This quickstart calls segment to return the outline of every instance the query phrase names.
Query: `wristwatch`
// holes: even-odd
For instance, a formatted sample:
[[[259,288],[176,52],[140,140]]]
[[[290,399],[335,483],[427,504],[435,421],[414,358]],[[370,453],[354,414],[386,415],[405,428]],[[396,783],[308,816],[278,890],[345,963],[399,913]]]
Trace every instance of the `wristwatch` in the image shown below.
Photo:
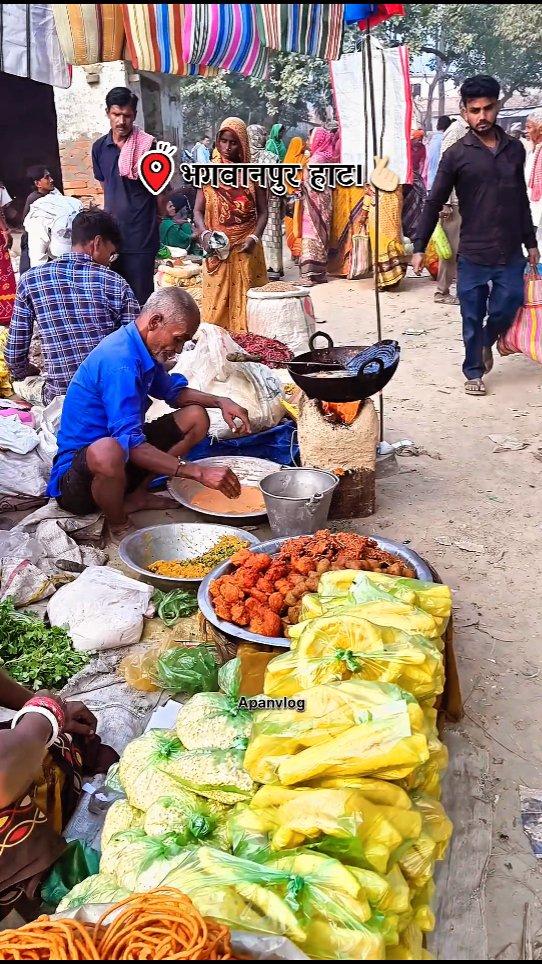
[[[173,477],[175,478],[178,477],[178,473],[180,469],[188,464],[186,461],[179,457],[177,458],[178,464],[178,465]]]

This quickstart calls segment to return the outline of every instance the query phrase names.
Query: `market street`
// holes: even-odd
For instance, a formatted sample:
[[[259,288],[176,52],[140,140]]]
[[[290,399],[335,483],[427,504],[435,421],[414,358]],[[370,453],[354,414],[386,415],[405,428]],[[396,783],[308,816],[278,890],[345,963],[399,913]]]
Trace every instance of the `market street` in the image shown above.
[[[430,455],[398,458],[401,474],[377,481],[377,515],[359,526],[359,531],[393,533],[393,539],[411,539],[420,553],[431,560],[445,582],[457,591],[454,611],[457,622],[454,640],[466,713],[459,730],[474,744],[489,750],[490,778],[485,796],[489,822],[493,803],[493,850],[488,868],[486,918],[490,958],[511,941],[517,944],[507,950],[513,960],[520,947],[524,902],[532,902],[534,934],[542,925],[542,879],[521,824],[518,786],[541,787],[542,759],[536,752],[542,709],[538,708],[540,651],[538,635],[533,632],[542,615],[542,606],[537,588],[541,568],[539,492],[542,464],[536,457],[541,445],[542,388],[539,367],[521,355],[497,358],[485,398],[471,398],[463,393],[460,366],[462,354],[460,318],[458,308],[432,304],[434,285],[427,275],[420,279],[408,276],[400,292],[381,295],[384,337],[398,338],[403,348],[399,370],[386,393],[386,440],[409,439]],[[340,342],[374,340],[374,298],[370,281],[330,283],[313,291],[316,317],[328,319],[325,328]],[[523,450],[496,453],[490,435],[511,436],[527,444]],[[456,866],[453,879],[461,879],[462,869]],[[424,330],[425,334],[409,335],[404,332]]]

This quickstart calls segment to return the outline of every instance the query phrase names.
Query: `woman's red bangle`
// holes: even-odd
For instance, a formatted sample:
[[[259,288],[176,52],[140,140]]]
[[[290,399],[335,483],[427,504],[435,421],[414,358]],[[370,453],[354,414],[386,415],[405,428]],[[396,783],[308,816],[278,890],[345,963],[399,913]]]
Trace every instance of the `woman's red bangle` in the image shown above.
[[[36,695],[26,702],[24,706],[32,706],[41,707],[48,710],[52,713],[58,724],[60,731],[63,731],[65,727],[65,714],[61,703],[53,698],[44,696]]]

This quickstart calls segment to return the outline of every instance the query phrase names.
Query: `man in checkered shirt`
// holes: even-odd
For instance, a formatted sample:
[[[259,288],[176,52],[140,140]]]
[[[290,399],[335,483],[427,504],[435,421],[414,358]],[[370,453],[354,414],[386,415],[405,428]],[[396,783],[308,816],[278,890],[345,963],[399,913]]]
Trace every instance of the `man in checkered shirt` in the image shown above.
[[[135,320],[139,313],[139,306],[129,284],[108,266],[115,260],[121,241],[118,225],[113,217],[100,209],[90,209],[79,213],[72,223],[72,251],[46,264],[29,269],[21,278],[18,287],[5,356],[13,380],[22,380],[38,371],[29,363],[29,352],[34,328],[40,340],[44,364],[43,402],[48,405],[55,397],[65,395],[68,385],[79,366],[102,339],[119,327]]]

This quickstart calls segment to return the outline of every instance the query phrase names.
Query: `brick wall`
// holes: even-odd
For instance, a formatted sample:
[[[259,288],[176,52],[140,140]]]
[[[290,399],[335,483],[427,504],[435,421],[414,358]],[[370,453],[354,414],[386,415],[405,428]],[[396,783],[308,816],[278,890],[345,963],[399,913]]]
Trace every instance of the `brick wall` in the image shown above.
[[[103,192],[100,184],[95,180],[92,168],[91,151],[94,140],[101,135],[97,134],[92,136],[81,136],[75,139],[65,141],[60,144],[60,155],[63,178],[64,194],[79,198],[87,208],[90,204],[102,206],[103,202]]]

